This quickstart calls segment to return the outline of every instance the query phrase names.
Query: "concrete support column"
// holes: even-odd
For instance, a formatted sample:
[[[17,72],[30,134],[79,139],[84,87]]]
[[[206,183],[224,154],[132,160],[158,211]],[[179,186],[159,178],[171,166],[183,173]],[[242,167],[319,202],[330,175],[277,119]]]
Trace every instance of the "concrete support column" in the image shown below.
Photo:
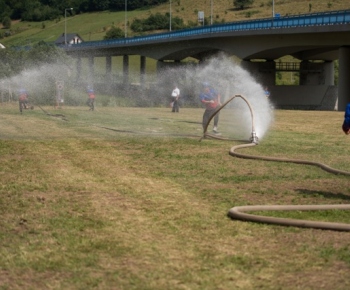
[[[326,61],[324,64],[324,83],[325,85],[329,85],[333,86],[334,84],[334,62],[332,61]]]
[[[90,57],[88,58],[89,62],[89,74],[88,81],[91,86],[93,84],[94,76],[94,57]]]
[[[350,47],[341,47],[339,50],[339,69],[338,90],[338,110],[340,111],[344,111],[346,107],[347,104],[350,103]]]
[[[300,64],[300,85],[334,85],[334,63],[331,61],[326,61],[322,63],[318,63],[310,62],[304,59]]]
[[[308,85],[309,80],[308,77],[307,69],[308,65],[308,61],[306,60],[302,60],[300,64],[299,79],[299,85]]]
[[[124,55],[123,58],[123,83],[124,87],[128,87],[129,85],[129,57],[128,55]]]
[[[145,77],[146,69],[145,71],[146,67],[146,58],[145,56],[141,56],[140,59],[140,81],[141,87],[144,87],[145,85]]]
[[[112,79],[112,58],[111,56],[107,56],[106,59],[106,79],[107,83],[111,83]]]

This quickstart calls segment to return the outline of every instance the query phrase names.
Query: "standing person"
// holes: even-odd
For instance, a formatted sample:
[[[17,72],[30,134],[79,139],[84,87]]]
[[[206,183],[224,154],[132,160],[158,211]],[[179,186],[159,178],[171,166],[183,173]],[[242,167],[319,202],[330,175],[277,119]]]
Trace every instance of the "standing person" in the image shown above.
[[[64,101],[63,94],[64,85],[63,81],[56,81],[56,103],[55,108],[63,108]]]
[[[28,95],[26,90],[24,89],[20,89],[19,94],[19,99],[18,97],[19,103],[19,108],[21,115],[23,110],[23,109],[27,109],[28,99]]]
[[[172,92],[172,112],[179,112],[179,103],[178,103],[180,95],[180,91],[176,84],[175,83],[174,88]]]
[[[266,88],[265,86],[264,93],[266,98],[269,98],[270,97],[270,93],[267,86]]]
[[[342,127],[343,130],[346,135],[349,135],[350,133],[350,103],[348,103],[345,110],[344,121]]]
[[[206,108],[204,113],[202,122],[203,130],[205,130],[206,125],[210,118],[216,111],[221,105],[221,97],[219,93],[215,90],[207,83],[203,83],[203,87],[202,91],[199,96],[200,100],[205,106]],[[217,134],[219,133],[217,128],[218,126],[219,117],[219,113],[217,113],[214,117],[214,123],[213,132]]]
[[[88,110],[94,111],[94,107],[95,97],[94,90],[92,89],[88,89],[88,93],[89,99],[88,97],[87,105],[91,108]]]

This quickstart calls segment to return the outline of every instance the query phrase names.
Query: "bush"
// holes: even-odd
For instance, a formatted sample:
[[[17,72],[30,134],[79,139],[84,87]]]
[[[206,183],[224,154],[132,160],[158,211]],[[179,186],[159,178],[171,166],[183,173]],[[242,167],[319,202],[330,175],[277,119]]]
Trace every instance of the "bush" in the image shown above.
[[[254,3],[254,0],[234,0],[233,3],[233,4],[237,9],[241,9],[242,10],[248,7]]]
[[[2,21],[2,25],[3,25],[5,29],[10,29],[11,27],[11,20],[9,16],[5,16]]]
[[[107,31],[104,37],[105,40],[112,39],[124,38],[125,37],[125,33],[121,28],[112,26],[112,28]]]
[[[168,29],[170,25],[170,14],[166,13],[163,15],[159,13],[158,13],[150,15],[147,19],[140,20],[142,19],[134,19],[130,27],[134,32],[138,32],[139,33],[147,31]],[[178,17],[173,17],[175,18],[171,18],[173,30],[177,30],[185,28],[184,20]]]

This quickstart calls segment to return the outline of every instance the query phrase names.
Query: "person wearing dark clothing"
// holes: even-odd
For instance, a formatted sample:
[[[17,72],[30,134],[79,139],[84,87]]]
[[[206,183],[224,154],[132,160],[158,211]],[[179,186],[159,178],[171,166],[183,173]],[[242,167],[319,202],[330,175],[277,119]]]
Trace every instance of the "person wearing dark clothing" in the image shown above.
[[[174,85],[174,89],[173,89],[171,97],[172,97],[172,112],[179,112],[179,103],[180,91],[176,85]]]
[[[88,90],[88,95],[89,97],[87,103],[87,104],[90,108],[91,111],[94,111],[94,107],[95,97],[94,91],[91,89]]]
[[[204,130],[210,118],[216,111],[221,105],[221,98],[220,94],[207,83],[203,83],[203,89],[199,96],[200,100],[205,106],[205,111],[203,115],[202,125]],[[218,126],[219,117],[219,113],[217,113],[214,117],[214,123],[213,132],[217,134],[218,133],[219,133],[217,128]]]
[[[342,129],[346,135],[350,134],[350,103],[348,103],[345,110],[344,121],[342,127]]]
[[[267,87],[265,87],[264,92],[266,98],[269,98],[270,96],[270,92]]]

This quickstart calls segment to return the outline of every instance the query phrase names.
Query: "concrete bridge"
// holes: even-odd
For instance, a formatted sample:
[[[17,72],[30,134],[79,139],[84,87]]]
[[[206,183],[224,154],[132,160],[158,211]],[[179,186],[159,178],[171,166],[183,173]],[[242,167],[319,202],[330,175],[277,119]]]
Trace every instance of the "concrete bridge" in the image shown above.
[[[179,65],[185,59],[189,57],[197,59],[199,63],[220,52],[241,58],[241,65],[251,73],[262,84],[270,88],[272,100],[277,107],[338,110],[344,110],[350,98],[350,10],[321,13],[235,22],[170,32],[130,38],[88,42],[64,47],[68,55],[77,58],[78,72],[81,66],[81,58],[88,58],[91,75],[93,72],[94,57],[106,57],[106,76],[111,75],[112,56],[123,56],[124,85],[128,83],[128,64],[130,55],[140,55],[140,83],[143,84],[146,64],[146,57],[157,60],[157,67],[158,71],[171,66]],[[275,82],[276,74],[281,71],[299,72],[299,85],[293,86],[277,86]],[[282,63],[275,61],[286,55],[290,55],[301,61],[293,63]],[[339,69],[338,86],[334,85],[334,60],[339,60]]]

